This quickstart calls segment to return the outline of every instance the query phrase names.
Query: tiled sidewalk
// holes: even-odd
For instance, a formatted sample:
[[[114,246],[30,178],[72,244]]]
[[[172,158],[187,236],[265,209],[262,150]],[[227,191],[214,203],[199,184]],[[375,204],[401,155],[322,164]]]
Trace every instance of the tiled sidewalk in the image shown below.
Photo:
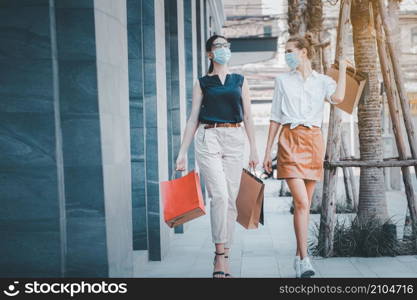
[[[289,213],[292,197],[277,197],[277,180],[267,180],[265,192],[265,225],[256,230],[247,230],[238,224],[236,226],[235,242],[230,257],[232,276],[237,277],[296,277],[292,265],[296,246],[293,225],[293,216]],[[160,262],[148,262],[143,252],[135,250],[135,277],[210,277],[213,270],[213,263],[214,249],[211,240],[209,214],[192,221],[184,234],[176,234],[172,241],[168,255]],[[349,258],[332,258],[312,257],[312,262],[317,272],[315,277],[410,277],[417,278],[417,255],[407,256],[372,258],[353,257]],[[405,199],[401,192],[390,192],[389,201],[403,204],[392,209],[389,202],[390,210],[401,215],[405,216]],[[320,217],[317,213],[310,216],[310,223],[318,221]]]

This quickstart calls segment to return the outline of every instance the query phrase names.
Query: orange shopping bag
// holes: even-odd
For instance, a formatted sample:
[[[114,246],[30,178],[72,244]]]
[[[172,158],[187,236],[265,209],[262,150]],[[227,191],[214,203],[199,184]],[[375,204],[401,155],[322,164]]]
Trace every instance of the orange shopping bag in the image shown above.
[[[161,182],[160,184],[162,197],[163,201],[164,219],[168,226],[172,228],[205,214],[205,208],[201,188],[199,174],[192,170],[186,175],[179,178]]]

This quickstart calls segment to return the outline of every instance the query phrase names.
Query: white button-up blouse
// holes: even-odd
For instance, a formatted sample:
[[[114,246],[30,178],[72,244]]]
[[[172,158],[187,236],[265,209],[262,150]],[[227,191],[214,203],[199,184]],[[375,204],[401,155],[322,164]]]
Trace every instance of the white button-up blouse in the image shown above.
[[[335,92],[337,84],[334,79],[327,75],[319,73],[313,70],[309,77],[304,80],[301,73],[295,69],[279,75],[275,78],[275,88],[272,103],[270,120],[283,124],[291,123],[290,130],[301,124],[311,128],[313,125],[320,127],[323,119],[325,100],[332,104],[336,104],[331,99],[331,95]]]

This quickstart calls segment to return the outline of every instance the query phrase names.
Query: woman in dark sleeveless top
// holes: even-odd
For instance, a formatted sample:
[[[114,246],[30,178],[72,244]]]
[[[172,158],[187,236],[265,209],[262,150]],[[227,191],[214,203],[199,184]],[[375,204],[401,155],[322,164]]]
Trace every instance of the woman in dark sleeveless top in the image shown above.
[[[212,238],[215,247],[214,268],[213,277],[218,278],[231,277],[229,267],[228,259],[233,237],[235,221],[237,216],[236,203],[244,161],[245,131],[248,137],[250,146],[249,168],[255,168],[258,163],[258,158],[255,139],[253,122],[251,117],[249,91],[247,81],[242,75],[228,72],[227,63],[230,58],[230,44],[224,36],[214,35],[206,41],[206,51],[211,63],[207,74],[197,79],[193,91],[192,110],[186,126],[183,139],[176,162],[176,170],[181,171],[185,170],[185,157],[190,144],[195,136],[195,158],[210,198],[210,211]],[[243,121],[245,127],[241,126]]]

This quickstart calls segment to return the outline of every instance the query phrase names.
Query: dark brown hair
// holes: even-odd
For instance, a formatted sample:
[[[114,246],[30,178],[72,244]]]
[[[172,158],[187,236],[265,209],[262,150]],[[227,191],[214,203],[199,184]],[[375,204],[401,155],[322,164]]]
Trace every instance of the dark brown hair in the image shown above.
[[[216,35],[211,36],[206,42],[205,49],[206,47],[206,52],[210,52],[212,48],[213,42],[218,38],[222,38],[226,40],[227,41],[226,37],[223,37],[225,36],[214,34]],[[210,59],[210,65],[207,73],[211,73],[213,71],[213,67],[214,68],[212,59]]]
[[[292,36],[287,40],[287,44],[289,42],[294,42],[296,47],[297,48],[301,50],[301,49],[306,48],[307,52],[307,56],[310,60],[314,57],[315,51],[313,44],[312,38],[311,34],[308,33],[303,36],[299,35],[296,35]]]

